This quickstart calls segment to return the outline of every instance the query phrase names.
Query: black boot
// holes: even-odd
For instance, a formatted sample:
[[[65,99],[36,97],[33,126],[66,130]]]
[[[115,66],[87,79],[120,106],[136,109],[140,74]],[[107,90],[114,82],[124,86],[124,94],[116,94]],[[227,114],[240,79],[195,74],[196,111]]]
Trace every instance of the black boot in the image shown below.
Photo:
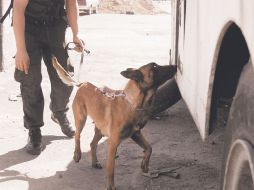
[[[28,142],[25,148],[26,148],[26,151],[30,154],[35,155],[39,155],[41,153],[42,149],[42,145],[41,141],[42,135],[41,137],[41,132],[40,128],[36,128],[34,129],[29,129],[29,134],[28,132],[29,137],[28,138]]]
[[[52,112],[51,118],[53,121],[59,124],[63,133],[68,137],[72,138],[74,136],[75,132],[72,127],[67,117],[65,112],[54,112],[53,114]]]

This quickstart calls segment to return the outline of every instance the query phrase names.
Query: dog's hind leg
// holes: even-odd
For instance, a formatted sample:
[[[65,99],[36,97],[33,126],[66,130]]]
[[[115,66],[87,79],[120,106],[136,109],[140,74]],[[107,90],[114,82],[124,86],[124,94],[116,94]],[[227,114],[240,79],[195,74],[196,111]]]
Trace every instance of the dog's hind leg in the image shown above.
[[[152,151],[152,148],[145,138],[142,134],[141,131],[137,131],[139,132],[134,133],[131,137],[133,141],[137,143],[140,147],[144,149],[144,156],[141,164],[141,168],[144,173],[147,173],[149,169],[149,162]]]
[[[85,108],[86,107],[83,107],[74,99],[72,106],[74,117],[76,130],[75,131],[75,149],[73,159],[76,161],[74,162],[79,162],[79,161],[81,158],[80,138],[80,135],[82,131],[86,121],[87,115]]]
[[[102,167],[97,158],[97,152],[96,154],[97,148],[98,143],[102,137],[102,135],[99,129],[95,126],[95,132],[92,142],[90,144],[91,149],[92,163],[92,167],[94,168],[101,169]]]

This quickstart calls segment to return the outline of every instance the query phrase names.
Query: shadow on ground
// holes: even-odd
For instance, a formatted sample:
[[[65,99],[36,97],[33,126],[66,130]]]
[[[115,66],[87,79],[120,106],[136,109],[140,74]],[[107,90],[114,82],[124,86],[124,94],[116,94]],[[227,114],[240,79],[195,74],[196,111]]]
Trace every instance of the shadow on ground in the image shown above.
[[[143,131],[144,134],[153,147],[153,152],[150,163],[150,169],[159,169],[178,166],[178,172],[181,178],[177,179],[162,174],[158,178],[152,179],[142,176],[140,166],[143,154],[143,151],[133,142],[129,139],[122,142],[117,150],[119,156],[116,160],[115,175],[115,182],[119,190],[173,190],[182,190],[186,189],[191,190],[214,190],[218,189],[218,185],[221,159],[220,154],[222,143],[221,129],[217,129],[211,139],[206,142],[202,142],[199,134],[185,107],[185,103],[181,102],[171,108],[167,117],[164,117],[160,120],[154,120],[150,121]],[[1,163],[5,163],[0,166],[1,171],[0,176],[0,183],[17,180],[24,181],[28,184],[28,190],[54,190],[58,189],[67,190],[106,190],[106,172],[105,168],[106,158],[107,141],[102,142],[98,145],[98,158],[104,168],[101,170],[91,168],[91,162],[90,151],[82,153],[82,157],[79,163],[70,160],[65,171],[56,171],[54,175],[48,177],[32,178],[25,174],[8,168],[19,163],[26,162],[36,159],[36,156],[31,156],[26,154],[23,149],[12,151],[0,156]],[[66,137],[48,136],[44,136],[44,142],[48,145],[56,141],[64,139]],[[61,158],[56,156],[59,161]]]

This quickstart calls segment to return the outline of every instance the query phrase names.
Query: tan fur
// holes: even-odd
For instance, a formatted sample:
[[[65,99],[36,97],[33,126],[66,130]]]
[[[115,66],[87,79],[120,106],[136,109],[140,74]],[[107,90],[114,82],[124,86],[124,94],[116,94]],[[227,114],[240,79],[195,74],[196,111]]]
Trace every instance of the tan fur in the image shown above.
[[[65,71],[63,67],[59,64],[56,58],[56,57],[53,56],[52,58],[52,62],[53,66],[56,70],[58,75],[60,78],[66,85],[71,86],[79,86],[80,84],[80,83],[70,76],[68,72]]]
[[[141,166],[143,172],[148,172],[149,159],[152,152],[152,148],[141,133],[141,129],[146,123],[149,117],[149,110],[155,90],[158,86],[154,87],[154,66],[163,67],[153,63],[147,64],[138,69],[128,69],[120,74],[128,78],[133,78],[133,80],[129,80],[124,89],[116,91],[106,87],[101,90],[92,84],[88,82],[81,84],[77,82],[68,75],[66,73],[57,61],[53,56],[52,61],[53,65],[62,80],[68,84],[79,86],[72,105],[75,122],[76,131],[75,136],[75,144],[74,159],[77,163],[81,158],[80,139],[80,135],[85,124],[88,114],[95,123],[95,134],[91,144],[92,166],[96,168],[101,168],[101,166],[97,159],[96,152],[97,144],[104,134],[108,139],[107,173],[107,188],[110,190],[115,190],[116,188],[114,184],[114,168],[116,151],[118,146],[123,139],[130,137],[141,147],[144,149],[144,157],[142,161]],[[169,73],[161,83],[173,76],[176,69],[172,68]],[[164,68],[168,69],[169,65]],[[106,94],[111,94],[110,97]],[[112,94],[115,95],[112,99]]]

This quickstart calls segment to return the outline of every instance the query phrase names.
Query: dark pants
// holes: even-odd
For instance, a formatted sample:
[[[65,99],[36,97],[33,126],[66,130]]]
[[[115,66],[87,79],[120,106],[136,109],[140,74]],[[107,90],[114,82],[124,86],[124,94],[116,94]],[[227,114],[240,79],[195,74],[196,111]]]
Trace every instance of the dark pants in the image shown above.
[[[48,72],[51,84],[51,92],[50,97],[51,99],[50,108],[52,112],[66,112],[68,109],[68,104],[70,95],[72,91],[73,87],[66,86],[59,78],[56,72],[51,63],[51,56],[52,54],[56,56],[59,62],[63,67],[63,68],[67,69],[67,60],[68,56],[64,48],[66,26],[65,22],[61,21],[53,26],[43,26],[28,24],[26,26],[25,38],[26,46],[30,59],[29,71],[28,75],[16,69],[14,76],[16,81],[20,82],[20,86],[23,103],[24,119],[24,126],[28,129],[40,127],[44,125],[43,119],[44,101],[43,95],[41,87],[42,76],[41,71],[41,62],[43,58]]]

